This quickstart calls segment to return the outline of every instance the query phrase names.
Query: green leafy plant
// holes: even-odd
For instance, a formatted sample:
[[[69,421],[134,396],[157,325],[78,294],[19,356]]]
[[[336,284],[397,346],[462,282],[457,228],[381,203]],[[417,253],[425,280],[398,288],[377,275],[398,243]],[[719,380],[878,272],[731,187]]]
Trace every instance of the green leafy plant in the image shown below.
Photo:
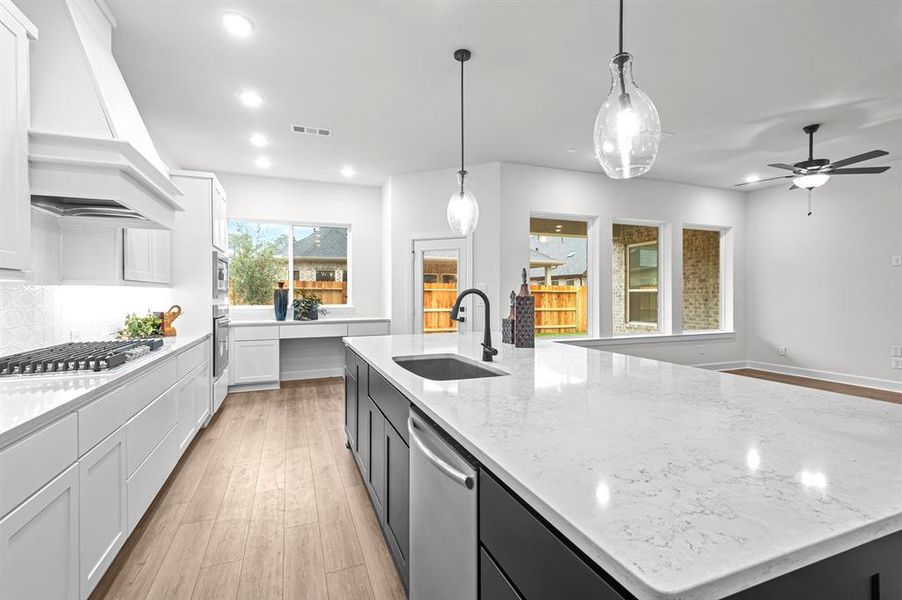
[[[285,258],[279,256],[279,251],[287,247],[287,236],[280,236],[275,239],[266,239],[263,229],[259,225],[252,231],[245,223],[237,224],[237,231],[229,234],[229,243],[231,254],[229,265],[229,300],[232,305],[264,305],[272,303],[275,283],[286,276]]]
[[[162,336],[162,320],[154,314],[149,314],[141,316],[133,313],[126,316],[123,327],[117,333],[118,339],[133,339]]]
[[[327,309],[321,308],[322,300],[320,297],[312,294],[302,294],[300,298],[294,300],[292,305],[294,316],[294,320],[309,320],[311,313],[315,312],[319,315],[324,315],[328,313]]]

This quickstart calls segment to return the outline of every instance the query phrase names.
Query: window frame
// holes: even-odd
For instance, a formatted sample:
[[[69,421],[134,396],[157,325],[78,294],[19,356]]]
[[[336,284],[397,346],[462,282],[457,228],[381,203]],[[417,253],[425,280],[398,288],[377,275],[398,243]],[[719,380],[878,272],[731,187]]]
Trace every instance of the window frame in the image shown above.
[[[344,228],[347,232],[347,250],[343,281],[347,282],[347,304],[324,304],[323,307],[329,309],[353,309],[353,304],[352,227],[350,223],[343,223],[257,218],[231,217],[226,218],[228,255],[232,257],[232,251],[228,237],[228,228],[233,221],[249,224],[260,224],[286,226],[289,228],[288,250],[287,287],[290,299],[294,299],[294,227],[321,227]],[[230,309],[245,310],[253,310],[271,306],[267,304],[253,305],[244,304],[240,305],[230,305]]]
[[[625,265],[624,274],[624,283],[625,299],[624,303],[625,315],[625,322],[628,324],[649,326],[654,324],[659,331],[661,327],[660,308],[660,297],[658,296],[661,285],[661,257],[660,236],[659,239],[642,242],[637,242],[626,245],[626,251],[624,254]],[[630,279],[630,250],[634,248],[653,245],[657,247],[656,285],[654,289],[645,288],[643,289],[632,289],[629,287]],[[636,321],[631,318],[630,311],[630,295],[634,293],[654,293],[656,296],[655,301],[656,307],[656,321]]]
[[[684,330],[683,315],[683,306],[685,291],[684,273],[685,259],[681,252],[681,261],[679,266],[680,288],[679,309],[679,333],[687,335],[710,334],[734,331],[732,302],[733,296],[733,284],[734,254],[732,244],[733,226],[717,225],[684,222],[680,224],[680,244],[682,250],[682,241],[685,230],[715,231],[719,233],[719,262],[718,275],[719,279],[718,320],[719,328],[703,330],[699,329]]]

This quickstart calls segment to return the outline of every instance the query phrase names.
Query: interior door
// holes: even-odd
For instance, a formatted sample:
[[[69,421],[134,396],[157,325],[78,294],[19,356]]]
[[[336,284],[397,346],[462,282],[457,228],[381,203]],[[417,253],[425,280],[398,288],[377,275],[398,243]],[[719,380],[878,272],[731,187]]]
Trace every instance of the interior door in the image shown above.
[[[466,238],[460,237],[438,239],[415,240],[413,245],[414,259],[413,284],[414,302],[414,317],[413,330],[418,333],[442,333],[463,331],[463,324],[452,321],[449,314],[459,292],[463,290],[468,282]],[[470,315],[469,309],[462,314]]]

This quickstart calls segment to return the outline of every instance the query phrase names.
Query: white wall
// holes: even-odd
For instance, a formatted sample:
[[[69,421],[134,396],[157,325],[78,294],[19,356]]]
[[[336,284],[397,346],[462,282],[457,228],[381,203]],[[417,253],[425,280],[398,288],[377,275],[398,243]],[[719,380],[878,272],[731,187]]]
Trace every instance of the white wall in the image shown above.
[[[383,305],[382,280],[382,200],[379,188],[374,187],[323,183],[222,173],[217,173],[227,195],[229,218],[283,221],[293,221],[303,223],[350,224],[350,260],[349,270],[352,310],[336,309],[330,311],[331,316],[383,317],[386,313]],[[265,316],[272,316],[270,309]]]
[[[412,238],[442,235],[453,236],[447,224],[446,211],[448,200],[456,189],[456,169],[448,168],[434,171],[392,176],[387,184],[388,197],[385,201],[390,207],[390,253],[392,269],[387,275],[386,283],[391,289],[392,334],[409,333],[412,329],[413,300],[412,283]],[[479,202],[480,214],[477,228],[472,237],[472,285],[483,287],[492,304],[492,329],[500,329],[499,278],[499,230],[502,226],[500,211],[500,162],[468,166],[470,187]],[[481,330],[483,309],[480,302],[474,304],[470,310],[472,327]]]
[[[749,254],[748,289],[749,323],[748,356],[752,361],[902,382],[902,370],[891,369],[891,345],[902,345],[902,267],[891,267],[891,256],[902,254],[902,165],[897,160],[890,171],[882,175],[834,177],[814,194],[813,216],[806,216],[806,192],[787,190],[785,185],[748,194]],[[785,357],[778,356],[781,345],[788,349]]]

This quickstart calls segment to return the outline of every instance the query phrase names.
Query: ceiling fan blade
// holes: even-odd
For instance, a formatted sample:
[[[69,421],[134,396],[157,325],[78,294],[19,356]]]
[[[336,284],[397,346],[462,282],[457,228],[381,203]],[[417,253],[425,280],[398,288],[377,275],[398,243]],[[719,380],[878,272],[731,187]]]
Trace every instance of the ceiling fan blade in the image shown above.
[[[849,174],[873,174],[882,173],[888,170],[891,166],[881,166],[879,167],[872,167],[844,168],[836,169],[826,172],[830,175]]]
[[[831,163],[831,167],[837,168],[856,163],[887,155],[888,152],[881,150],[872,150],[872,151],[844,159]]]
[[[782,163],[776,163],[772,164],[769,164],[766,166],[770,167],[793,171],[794,172],[802,169],[798,169],[794,166]]]
[[[734,185],[734,187],[749,185],[765,182],[795,177],[795,175],[788,175],[784,176],[781,176],[763,179],[758,180],[756,181],[744,182]]]

